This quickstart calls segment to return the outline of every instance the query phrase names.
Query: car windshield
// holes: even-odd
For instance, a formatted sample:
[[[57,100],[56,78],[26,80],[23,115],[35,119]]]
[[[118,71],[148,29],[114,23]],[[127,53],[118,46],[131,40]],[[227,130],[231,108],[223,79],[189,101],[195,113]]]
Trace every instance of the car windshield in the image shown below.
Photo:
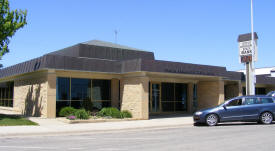
[[[228,101],[232,100],[231,99],[227,100],[226,100],[217,106],[223,106],[223,105],[228,103]]]

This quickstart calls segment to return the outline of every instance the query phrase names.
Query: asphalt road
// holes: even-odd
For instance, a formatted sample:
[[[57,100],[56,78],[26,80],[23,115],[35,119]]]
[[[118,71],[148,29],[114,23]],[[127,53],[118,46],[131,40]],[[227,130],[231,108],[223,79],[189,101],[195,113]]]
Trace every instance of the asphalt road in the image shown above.
[[[149,150],[156,151],[174,151],[179,150],[210,151],[225,151],[240,150],[271,151],[275,149],[275,124],[269,125],[245,124],[226,124],[214,127],[198,126],[188,126],[164,128],[156,128],[132,130],[127,130],[112,132],[101,132],[97,133],[75,134],[44,136],[5,137],[0,139],[0,150],[11,151],[30,151],[56,150],[60,151],[65,150],[78,150],[85,151],[83,150],[96,151],[122,151],[126,150],[145,151]]]

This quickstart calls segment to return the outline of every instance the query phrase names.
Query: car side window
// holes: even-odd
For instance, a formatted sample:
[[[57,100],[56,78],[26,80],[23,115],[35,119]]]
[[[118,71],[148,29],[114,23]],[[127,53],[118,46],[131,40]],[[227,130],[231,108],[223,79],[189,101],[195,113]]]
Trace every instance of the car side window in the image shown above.
[[[238,106],[242,105],[242,99],[235,99],[237,100],[233,100],[228,103],[227,106]]]
[[[249,105],[256,104],[256,99],[254,98],[245,98],[244,105]]]
[[[273,103],[273,100],[270,98],[261,98],[260,101],[261,99],[261,104],[272,103]]]

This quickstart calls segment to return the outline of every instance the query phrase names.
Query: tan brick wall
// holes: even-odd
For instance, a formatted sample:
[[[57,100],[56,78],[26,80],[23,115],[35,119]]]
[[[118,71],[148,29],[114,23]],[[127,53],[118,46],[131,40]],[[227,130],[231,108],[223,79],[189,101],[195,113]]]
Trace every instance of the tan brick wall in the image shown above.
[[[224,101],[224,82],[222,81],[208,81],[206,82],[198,82],[198,93],[197,91],[198,95],[198,109],[199,109],[216,106]]]
[[[46,75],[42,75],[38,76],[32,76],[21,78],[18,79],[14,81],[14,110],[19,112],[27,116],[36,116],[47,117],[47,79]]]
[[[56,116],[56,74],[54,70],[49,70],[47,76],[47,82],[48,80],[47,85],[47,118],[55,118]]]
[[[148,92],[149,92],[148,88],[149,82],[149,78],[145,77],[128,77],[130,78],[125,78],[121,80],[121,94],[122,98],[121,110],[126,110],[130,111],[135,119],[149,119],[149,112],[148,103],[149,99]]]

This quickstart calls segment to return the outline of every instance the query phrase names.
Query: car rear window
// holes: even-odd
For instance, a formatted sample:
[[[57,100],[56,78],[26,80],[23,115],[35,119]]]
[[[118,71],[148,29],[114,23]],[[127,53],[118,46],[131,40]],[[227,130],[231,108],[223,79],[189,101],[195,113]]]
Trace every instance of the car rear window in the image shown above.
[[[261,98],[260,100],[262,104],[270,103],[274,103],[272,98]]]

